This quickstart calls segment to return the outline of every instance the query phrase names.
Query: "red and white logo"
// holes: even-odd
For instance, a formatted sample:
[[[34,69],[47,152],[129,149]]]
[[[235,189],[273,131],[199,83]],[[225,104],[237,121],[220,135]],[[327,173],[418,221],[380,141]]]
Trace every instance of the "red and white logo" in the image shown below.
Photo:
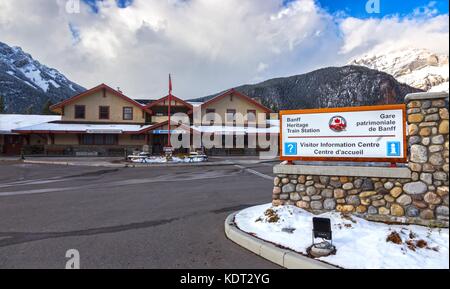
[[[340,132],[345,131],[345,130],[347,127],[347,123],[346,119],[341,116],[335,116],[330,119],[329,124],[330,129],[334,131],[335,132]]]

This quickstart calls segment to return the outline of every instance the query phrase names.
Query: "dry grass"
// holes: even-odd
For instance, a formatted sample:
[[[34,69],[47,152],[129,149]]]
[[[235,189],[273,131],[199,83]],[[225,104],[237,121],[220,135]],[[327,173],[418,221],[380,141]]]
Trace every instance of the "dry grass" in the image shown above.
[[[400,235],[395,231],[394,231],[390,234],[389,234],[386,240],[386,242],[391,242],[395,244],[397,244],[399,245],[403,243],[403,242]]]

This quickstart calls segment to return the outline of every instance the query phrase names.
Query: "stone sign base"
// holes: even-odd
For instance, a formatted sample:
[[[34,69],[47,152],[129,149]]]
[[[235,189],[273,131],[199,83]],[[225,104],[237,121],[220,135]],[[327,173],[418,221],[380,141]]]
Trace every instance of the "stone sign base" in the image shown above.
[[[428,192],[428,187],[420,182],[414,182],[407,176],[411,174],[408,168],[385,168],[353,167],[279,165],[274,168],[274,173],[277,175],[274,180],[273,199],[273,205],[294,205],[312,212],[317,213],[334,210],[345,213],[354,213],[361,217],[371,220],[390,222],[406,223],[444,227],[448,227],[448,186],[437,187],[435,192]],[[320,169],[323,173],[319,175],[310,174]],[[364,173],[373,177],[360,176]]]
[[[449,175],[449,128],[448,93],[419,93],[406,96],[408,127],[408,167],[400,168],[354,166],[318,166],[296,165],[279,165],[274,167],[275,179],[272,199],[275,206],[289,204],[317,213],[334,210],[345,213],[353,213],[370,220],[416,224],[431,226],[448,227],[449,223]]]

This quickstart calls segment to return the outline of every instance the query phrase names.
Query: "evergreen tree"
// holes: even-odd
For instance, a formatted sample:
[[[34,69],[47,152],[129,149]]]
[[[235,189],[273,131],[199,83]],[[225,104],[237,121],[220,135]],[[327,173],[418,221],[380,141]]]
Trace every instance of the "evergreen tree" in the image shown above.
[[[5,109],[4,100],[2,96],[0,96],[0,114],[5,113]]]
[[[26,109],[25,114],[33,114],[33,105],[31,105]]]
[[[54,104],[50,101],[52,100],[47,100],[47,101],[44,105],[42,109],[42,114],[45,115],[51,115],[55,114],[50,110],[50,107]]]

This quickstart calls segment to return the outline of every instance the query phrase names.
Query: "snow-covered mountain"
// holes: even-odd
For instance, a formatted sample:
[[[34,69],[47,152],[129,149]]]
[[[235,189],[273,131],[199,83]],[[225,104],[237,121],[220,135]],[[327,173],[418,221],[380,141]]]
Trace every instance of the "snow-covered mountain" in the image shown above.
[[[26,53],[19,47],[11,47],[4,43],[0,42],[0,95],[3,99],[6,113],[41,113],[44,107],[49,100],[53,104],[84,91],[86,89],[71,81],[55,69],[48,67],[33,59],[31,55]]]
[[[412,48],[394,51],[388,53],[368,54],[353,60],[348,64],[364,66],[391,74],[400,82],[405,83],[413,87],[428,91],[434,91],[439,92],[444,91],[449,92],[449,56],[445,54],[439,54],[423,49],[414,49]]]
[[[393,76],[381,71],[370,69],[366,67],[353,65],[351,66],[322,68],[305,74],[288,77],[271,79],[254,85],[242,85],[235,89],[251,97],[259,100],[266,106],[276,111],[282,109],[320,108],[386,104],[404,103],[404,97],[409,93],[420,92],[421,90],[398,82]],[[193,100],[191,101],[205,101],[217,95],[217,94]]]

